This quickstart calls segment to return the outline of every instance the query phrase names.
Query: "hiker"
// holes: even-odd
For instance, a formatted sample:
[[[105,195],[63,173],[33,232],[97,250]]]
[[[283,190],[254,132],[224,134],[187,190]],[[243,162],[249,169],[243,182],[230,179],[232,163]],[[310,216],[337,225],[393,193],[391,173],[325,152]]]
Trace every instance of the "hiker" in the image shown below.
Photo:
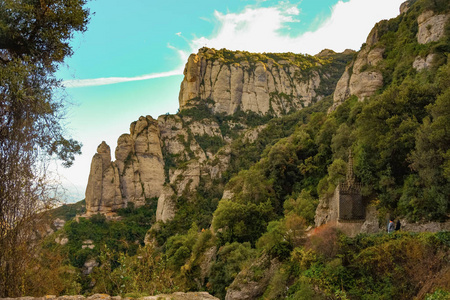
[[[399,218],[396,223],[395,230],[396,231],[400,230],[401,225],[400,220]]]
[[[394,221],[393,223],[393,219],[390,219],[388,226],[388,233],[390,233],[394,232],[395,226]]]

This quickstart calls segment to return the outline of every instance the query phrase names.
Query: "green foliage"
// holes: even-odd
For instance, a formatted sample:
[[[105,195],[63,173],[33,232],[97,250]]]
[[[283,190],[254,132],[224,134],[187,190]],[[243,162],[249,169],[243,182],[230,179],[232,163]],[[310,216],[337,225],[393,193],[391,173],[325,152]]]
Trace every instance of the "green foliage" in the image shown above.
[[[178,197],[175,195],[173,196],[176,202],[176,210],[177,212],[172,220],[168,220],[167,222],[158,224],[158,228],[152,230],[152,234],[160,246],[163,245],[167,240],[170,237],[177,234],[185,234],[189,229],[193,223],[203,229],[210,228],[213,214],[217,207],[220,198],[223,192],[223,188],[218,182],[206,182],[202,177],[196,190],[198,191],[184,193]]]
[[[435,293],[429,294],[425,297],[425,300],[442,300],[449,299],[450,297],[450,292],[448,291],[446,291],[439,289],[434,292]]]
[[[211,136],[204,134],[206,135],[198,135],[194,137],[197,142],[202,149],[206,152],[207,151],[213,153],[211,154],[216,154],[219,149],[225,145],[225,143],[221,137],[217,136]]]
[[[318,204],[318,200],[311,196],[311,194],[303,189],[299,195],[294,194],[284,202],[284,210],[285,210],[284,214],[287,215],[292,212],[303,218],[309,224],[314,224],[314,220],[316,208]]]
[[[82,200],[75,203],[68,204],[64,204],[58,207],[48,211],[47,212],[50,218],[54,220],[58,218],[64,220],[64,221],[68,221],[72,219],[77,215],[81,215],[81,214],[85,213],[85,200]]]
[[[327,297],[342,299],[413,299],[423,287],[430,283],[443,287],[449,284],[448,278],[444,279],[448,274],[448,262],[444,257],[450,248],[444,242],[449,232],[432,234],[428,233],[417,234],[405,233],[370,235],[360,235],[354,238],[350,238],[333,234],[334,246],[330,248],[327,242],[333,230],[327,227],[325,230],[311,235],[304,247],[295,248],[291,255],[286,284],[289,288],[287,293],[289,298],[301,297],[301,292],[313,299]],[[440,272],[439,278],[432,276]],[[434,294],[440,295],[440,291]],[[438,237],[443,234],[443,238]]]
[[[90,276],[96,283],[91,292],[125,296],[146,294],[149,295],[164,292],[170,293],[175,291],[179,288],[174,285],[172,278],[173,274],[165,268],[164,264],[161,257],[155,249],[150,246],[140,247],[134,257],[123,253],[117,253],[111,250],[107,247],[102,248],[99,258],[100,267],[94,268],[93,272]]]
[[[224,175],[224,179],[229,179],[240,171],[248,169],[254,164],[261,159],[262,154],[266,148],[274,144],[281,139],[290,136],[296,128],[309,121],[311,114],[318,112],[325,112],[332,103],[332,98],[330,97],[319,102],[311,106],[279,118],[274,118],[267,122],[265,126],[258,135],[257,139],[253,143],[249,143],[241,137],[233,142],[231,145],[231,157],[230,166]]]
[[[155,201],[153,205],[148,205],[137,208],[129,207],[125,209],[119,210],[118,214],[125,218],[121,221],[110,221],[106,220],[105,216],[100,214],[94,215],[89,219],[81,218],[78,221],[74,220],[67,222],[64,227],[65,234],[69,240],[66,246],[69,256],[71,265],[81,268],[87,259],[97,257],[100,253],[100,248],[105,245],[112,251],[116,253],[122,252],[131,255],[135,255],[140,245],[144,245],[144,238],[147,231],[154,222],[155,208]],[[83,242],[90,239],[94,244],[94,249],[82,248]]]
[[[290,256],[292,249],[302,243],[304,239],[304,234],[306,226],[305,220],[297,214],[291,212],[281,219],[277,221],[270,222],[265,233],[259,238],[256,244],[258,249],[262,249],[272,257],[276,257],[281,261],[287,260]]]
[[[221,247],[220,248],[217,254],[217,258],[211,267],[211,274],[207,286],[209,291],[219,298],[224,299],[226,293],[226,289],[233,281],[236,276],[243,268],[245,263],[256,254],[255,250],[251,248],[249,243],[242,243],[233,242],[232,244],[228,243]]]
[[[257,204],[251,202],[246,204],[227,200],[222,200],[214,214],[213,223],[213,227],[222,245],[227,242],[249,242],[254,243],[264,231],[269,221],[273,219],[273,209],[270,201],[264,202]]]

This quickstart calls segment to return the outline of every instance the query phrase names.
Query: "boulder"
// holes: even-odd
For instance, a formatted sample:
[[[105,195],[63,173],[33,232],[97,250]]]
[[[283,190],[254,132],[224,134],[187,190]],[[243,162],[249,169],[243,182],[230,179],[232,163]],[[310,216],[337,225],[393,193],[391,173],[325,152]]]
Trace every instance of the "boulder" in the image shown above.
[[[429,54],[424,58],[420,56],[416,57],[415,61],[413,63],[413,68],[417,70],[418,71],[420,71],[424,69],[428,69],[432,64],[435,54]]]

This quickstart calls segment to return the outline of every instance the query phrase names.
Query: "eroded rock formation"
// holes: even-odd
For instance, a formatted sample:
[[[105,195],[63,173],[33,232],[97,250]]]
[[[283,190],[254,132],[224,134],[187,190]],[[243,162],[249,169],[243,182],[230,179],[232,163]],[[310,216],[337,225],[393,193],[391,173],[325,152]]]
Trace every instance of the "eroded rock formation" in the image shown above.
[[[115,154],[116,158],[116,162],[111,162],[110,147],[104,142],[98,147],[97,152],[93,158],[86,193],[86,209],[88,215],[99,213],[108,213],[127,206],[127,202],[132,202],[139,206],[144,204],[146,199],[157,197],[161,194],[164,182],[164,164],[162,154],[159,127],[157,121],[148,115],[147,117],[141,117],[137,122],[133,122],[130,127],[130,134],[125,134],[119,137]]]
[[[419,44],[424,44],[437,41],[443,37],[445,33],[445,26],[450,15],[440,14],[436,14],[432,11],[426,11],[420,15],[417,20],[418,24],[418,28],[417,39]]]
[[[368,36],[364,47],[357,55],[353,62],[347,66],[342,76],[337,83],[333,98],[334,103],[331,110],[333,110],[347,99],[347,98],[354,94],[360,101],[372,95],[383,85],[383,76],[380,70],[376,69],[376,67],[383,59],[384,48],[380,47],[374,47],[379,39],[379,32],[376,26],[374,27]]]

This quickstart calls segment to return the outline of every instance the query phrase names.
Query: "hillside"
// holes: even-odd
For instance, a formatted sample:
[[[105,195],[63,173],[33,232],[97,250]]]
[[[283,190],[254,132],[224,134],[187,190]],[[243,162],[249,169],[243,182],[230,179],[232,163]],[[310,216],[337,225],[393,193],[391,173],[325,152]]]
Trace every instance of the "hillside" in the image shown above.
[[[131,124],[129,133],[119,137],[113,162],[109,146],[102,143],[93,159],[86,194],[86,215],[66,223],[65,228],[46,239],[42,254],[47,260],[40,273],[57,282],[51,294],[97,293],[142,295],[178,291],[206,291],[222,299],[425,299],[444,299],[450,295],[449,235],[450,195],[450,2],[442,0],[419,0],[405,2],[397,19],[379,21],[358,52],[335,53],[327,49],[315,56],[295,54],[259,54],[202,48],[188,59],[180,92],[180,110],[176,115],[146,116]],[[403,230],[390,234],[384,234],[388,217],[401,220]],[[51,293],[37,288],[30,294]],[[340,210],[349,206],[351,213]],[[413,233],[426,230],[435,233]],[[59,263],[62,267],[51,273]]]

